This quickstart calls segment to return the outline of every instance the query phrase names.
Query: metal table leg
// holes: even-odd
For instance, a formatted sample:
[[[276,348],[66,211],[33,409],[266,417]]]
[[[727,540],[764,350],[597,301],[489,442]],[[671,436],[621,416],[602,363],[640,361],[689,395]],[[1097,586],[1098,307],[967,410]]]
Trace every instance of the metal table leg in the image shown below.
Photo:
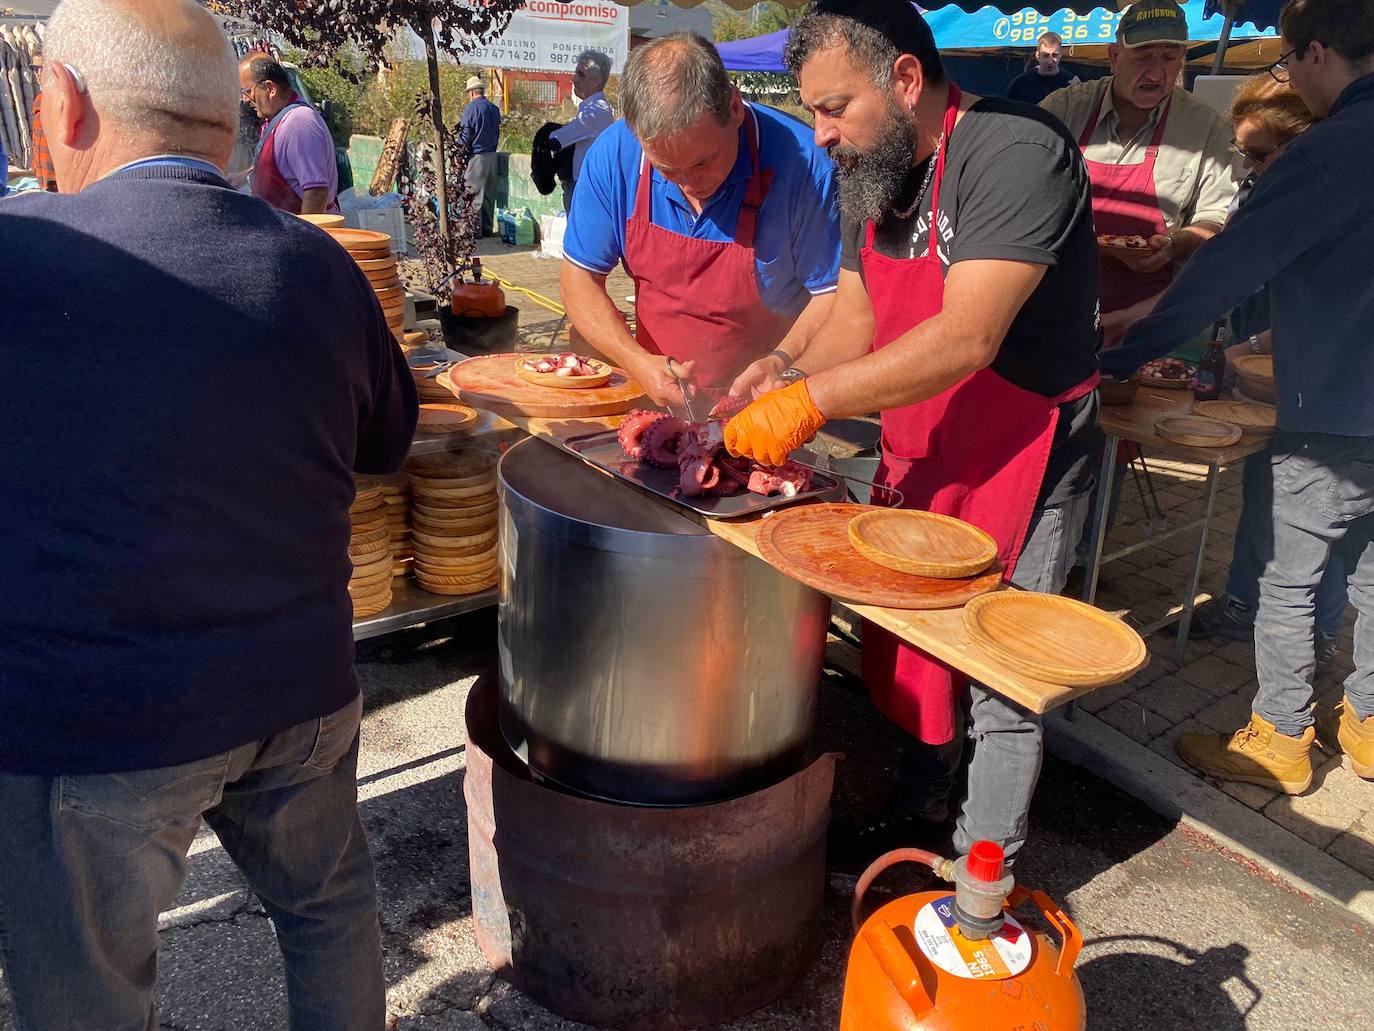
[[[1114,476],[1116,455],[1121,438],[1108,434],[1105,440],[1103,458],[1098,480],[1093,511],[1091,541],[1084,574],[1083,598],[1089,605],[1094,603],[1099,578],[1102,553],[1104,544]]]
[[[1219,480],[1220,467],[1214,462],[1210,464],[1204,494],[1200,528],[1178,627],[1173,659],[1175,666],[1181,665],[1184,659],[1199,582],[1209,526]]]

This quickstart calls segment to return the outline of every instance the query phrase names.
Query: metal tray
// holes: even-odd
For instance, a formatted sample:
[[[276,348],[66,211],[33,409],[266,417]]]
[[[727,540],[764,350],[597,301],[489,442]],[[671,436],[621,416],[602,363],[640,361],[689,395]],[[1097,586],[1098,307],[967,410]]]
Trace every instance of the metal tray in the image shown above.
[[[568,438],[563,444],[568,450],[590,464],[641,490],[669,501],[689,511],[714,519],[730,519],[743,517],[808,500],[841,501],[845,499],[844,480],[808,464],[813,473],[812,486],[792,497],[779,496],[767,497],[747,492],[729,497],[684,497],[680,491],[678,470],[655,467],[647,462],[627,458],[621,448],[615,430]]]

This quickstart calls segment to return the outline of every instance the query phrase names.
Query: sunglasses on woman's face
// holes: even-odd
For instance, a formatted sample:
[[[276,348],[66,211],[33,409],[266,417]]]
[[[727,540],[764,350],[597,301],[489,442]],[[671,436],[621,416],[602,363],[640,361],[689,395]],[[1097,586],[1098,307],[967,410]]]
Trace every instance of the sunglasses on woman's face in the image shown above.
[[[1276,152],[1278,148],[1273,148],[1266,150],[1262,150],[1244,147],[1233,140],[1231,146],[1235,153],[1257,165],[1262,164],[1271,158]]]

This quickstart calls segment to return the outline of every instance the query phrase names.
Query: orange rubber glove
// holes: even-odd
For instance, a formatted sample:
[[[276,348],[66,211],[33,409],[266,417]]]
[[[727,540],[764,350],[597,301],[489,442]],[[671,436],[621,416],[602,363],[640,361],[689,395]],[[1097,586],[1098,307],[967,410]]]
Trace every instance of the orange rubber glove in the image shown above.
[[[814,404],[807,382],[805,378],[784,388],[767,393],[749,405],[726,424],[724,435],[725,446],[731,455],[750,458],[765,465],[778,466],[784,464],[791,452],[813,437],[826,420]]]

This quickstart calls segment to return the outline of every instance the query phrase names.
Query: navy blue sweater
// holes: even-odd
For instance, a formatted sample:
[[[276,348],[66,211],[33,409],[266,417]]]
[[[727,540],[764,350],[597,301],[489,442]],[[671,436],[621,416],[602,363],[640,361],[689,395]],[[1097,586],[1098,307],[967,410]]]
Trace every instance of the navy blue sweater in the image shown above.
[[[405,458],[416,419],[415,388],[373,293],[356,263],[320,230],[233,190],[207,170],[162,165],[121,172],[74,195],[33,193],[0,202],[0,377],[5,399],[0,408],[0,770],[21,773],[109,772],[172,765],[206,757],[338,709],[357,695],[347,580],[353,473],[394,471]]]
[[[1267,283],[1270,288],[1278,426],[1289,431],[1374,437],[1374,267],[1374,191],[1369,184],[1374,161],[1374,76],[1367,76],[1348,86],[1329,115],[1289,145],[1257,182],[1251,195],[1218,236],[1203,246],[1184,266],[1153,312],[1130,329],[1121,347],[1101,354],[1103,372],[1125,375],[1152,358],[1169,353]]]

